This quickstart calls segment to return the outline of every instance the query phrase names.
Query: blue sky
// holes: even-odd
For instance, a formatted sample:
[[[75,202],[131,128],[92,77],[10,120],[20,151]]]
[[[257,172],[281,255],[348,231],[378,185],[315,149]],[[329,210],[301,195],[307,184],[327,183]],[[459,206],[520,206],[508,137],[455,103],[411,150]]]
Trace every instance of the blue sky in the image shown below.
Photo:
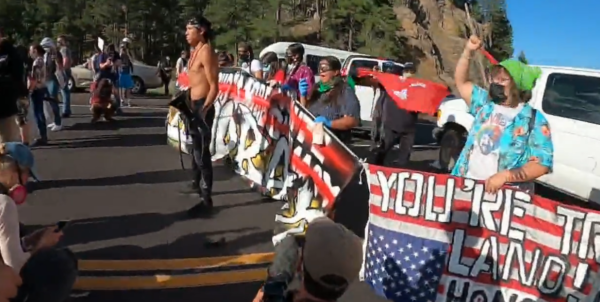
[[[530,64],[551,65],[600,69],[600,0],[507,0],[508,15],[513,28],[515,56],[523,49]]]

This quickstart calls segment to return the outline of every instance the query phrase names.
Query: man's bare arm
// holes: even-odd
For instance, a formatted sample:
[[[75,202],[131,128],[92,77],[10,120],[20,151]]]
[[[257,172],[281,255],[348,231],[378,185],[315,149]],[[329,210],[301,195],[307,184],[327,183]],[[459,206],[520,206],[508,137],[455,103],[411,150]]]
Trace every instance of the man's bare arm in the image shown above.
[[[207,48],[200,54],[201,58],[200,59],[204,67],[205,72],[208,83],[210,88],[205,101],[203,110],[205,111],[212,106],[218,94],[219,90],[218,81],[219,75],[219,71],[218,62],[211,48]]]

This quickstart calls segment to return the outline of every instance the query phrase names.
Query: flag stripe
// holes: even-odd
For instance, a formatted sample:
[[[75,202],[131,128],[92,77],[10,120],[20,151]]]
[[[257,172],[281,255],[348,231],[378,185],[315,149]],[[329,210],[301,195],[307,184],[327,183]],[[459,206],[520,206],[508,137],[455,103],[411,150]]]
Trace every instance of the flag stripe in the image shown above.
[[[411,301],[418,302],[445,301],[450,282],[454,280],[456,295],[460,295],[462,284],[468,284],[469,296],[476,289],[484,289],[490,302],[495,293],[501,293],[507,302],[514,293],[518,296],[517,302],[527,298],[537,301],[564,302],[568,296],[584,299],[591,297],[596,281],[600,276],[593,246],[600,241],[594,234],[600,233],[600,226],[593,224],[588,235],[590,220],[586,220],[586,233],[581,232],[584,228],[583,219],[575,220],[572,226],[571,237],[562,238],[571,222],[558,214],[559,207],[576,211],[582,214],[589,214],[588,210],[562,204],[534,196],[529,203],[527,194],[514,189],[510,212],[506,209],[508,198],[498,204],[494,202],[495,196],[485,196],[483,202],[488,206],[480,211],[473,208],[473,191],[464,191],[465,185],[474,186],[474,182],[448,176],[368,165],[367,175],[371,193],[369,225],[366,240],[365,265],[364,277],[378,293],[398,302]],[[469,275],[475,264],[482,271],[481,260],[489,264],[488,257],[492,257],[500,279],[506,274],[507,280],[494,280],[491,274],[485,271]],[[400,174],[418,179],[420,188],[416,190],[417,180],[408,179],[404,182],[401,207],[395,207],[397,180]],[[506,233],[500,233],[501,223],[509,223],[509,230],[522,231],[526,238],[511,240]],[[560,292],[550,295],[542,293],[537,286],[551,286],[559,281]],[[480,249],[492,238],[496,238],[497,247],[492,254]],[[562,269],[557,265],[546,266],[550,256],[556,256],[567,264]],[[423,258],[429,247],[447,253],[443,260],[430,251],[431,259]],[[590,246],[585,259],[579,259],[577,255],[579,244]],[[441,281],[437,283],[435,267],[431,272],[431,262],[442,265]],[[446,181],[451,178],[452,198],[446,206]],[[430,214],[444,215],[446,211],[451,222],[434,221]],[[469,226],[472,214],[479,215],[480,226]],[[577,265],[590,264],[584,280]],[[437,292],[432,294],[423,285],[423,281],[427,285],[432,279]],[[416,191],[423,192],[418,209],[414,209]],[[435,188],[428,193],[427,186],[432,180],[428,176],[435,176]],[[563,242],[571,248],[568,255],[562,254],[568,246],[561,246]],[[382,210],[384,195],[383,188],[386,194],[386,210]],[[541,276],[543,269],[549,270],[549,275]],[[583,288],[576,288],[576,283],[583,282]],[[452,250],[452,245],[458,246],[459,250]],[[514,210],[519,207],[523,215]]]
[[[424,226],[423,224],[395,220],[384,217],[371,208],[370,223],[376,226],[387,229],[402,229],[404,233],[414,236],[421,236],[425,234],[432,240],[443,242],[451,244],[453,231],[449,231],[433,227]],[[466,234],[465,243],[461,252],[463,259],[461,260],[466,265],[471,265],[480,254],[479,247],[484,238],[476,235],[475,236]],[[499,244],[499,257],[495,260],[498,264],[498,271],[502,272],[503,267],[502,263],[505,263],[506,259],[505,253],[507,249],[507,244]],[[563,284],[569,288],[573,287],[574,282],[573,278],[576,266],[572,266],[567,273]],[[487,280],[488,285],[498,281],[492,280],[490,275],[484,274],[476,278],[479,280]],[[527,253],[525,259],[526,263],[525,268],[528,273],[531,266],[531,253]],[[581,291],[587,295],[591,290],[593,284],[587,283]],[[513,270],[510,275],[513,280],[518,280],[518,272]],[[594,280],[597,274],[593,273],[589,275],[589,280]],[[511,266],[514,268],[519,268],[516,262]],[[458,277],[464,278],[462,275]]]

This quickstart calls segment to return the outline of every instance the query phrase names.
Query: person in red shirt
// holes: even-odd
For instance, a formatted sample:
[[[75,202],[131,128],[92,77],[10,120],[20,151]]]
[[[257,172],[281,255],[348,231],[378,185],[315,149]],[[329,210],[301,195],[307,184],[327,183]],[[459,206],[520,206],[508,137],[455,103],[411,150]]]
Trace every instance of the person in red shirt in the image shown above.
[[[115,109],[111,100],[112,91],[113,87],[110,81],[104,78],[98,81],[97,83],[93,83],[91,88],[93,92],[91,103],[91,109],[93,116],[91,122],[94,123],[96,122],[103,116],[106,121],[113,121],[113,116]]]

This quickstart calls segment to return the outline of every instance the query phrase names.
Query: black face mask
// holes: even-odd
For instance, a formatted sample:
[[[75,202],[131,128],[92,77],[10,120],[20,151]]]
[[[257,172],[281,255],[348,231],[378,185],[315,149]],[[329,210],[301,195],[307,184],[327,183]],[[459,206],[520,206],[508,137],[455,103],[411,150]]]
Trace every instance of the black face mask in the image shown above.
[[[243,55],[239,55],[239,57],[240,61],[244,62],[248,62],[250,60],[250,56],[249,54],[245,54]]]
[[[502,103],[506,101],[507,97],[504,92],[505,86],[495,83],[491,83],[489,89],[489,94],[493,102],[499,104],[497,103]]]

